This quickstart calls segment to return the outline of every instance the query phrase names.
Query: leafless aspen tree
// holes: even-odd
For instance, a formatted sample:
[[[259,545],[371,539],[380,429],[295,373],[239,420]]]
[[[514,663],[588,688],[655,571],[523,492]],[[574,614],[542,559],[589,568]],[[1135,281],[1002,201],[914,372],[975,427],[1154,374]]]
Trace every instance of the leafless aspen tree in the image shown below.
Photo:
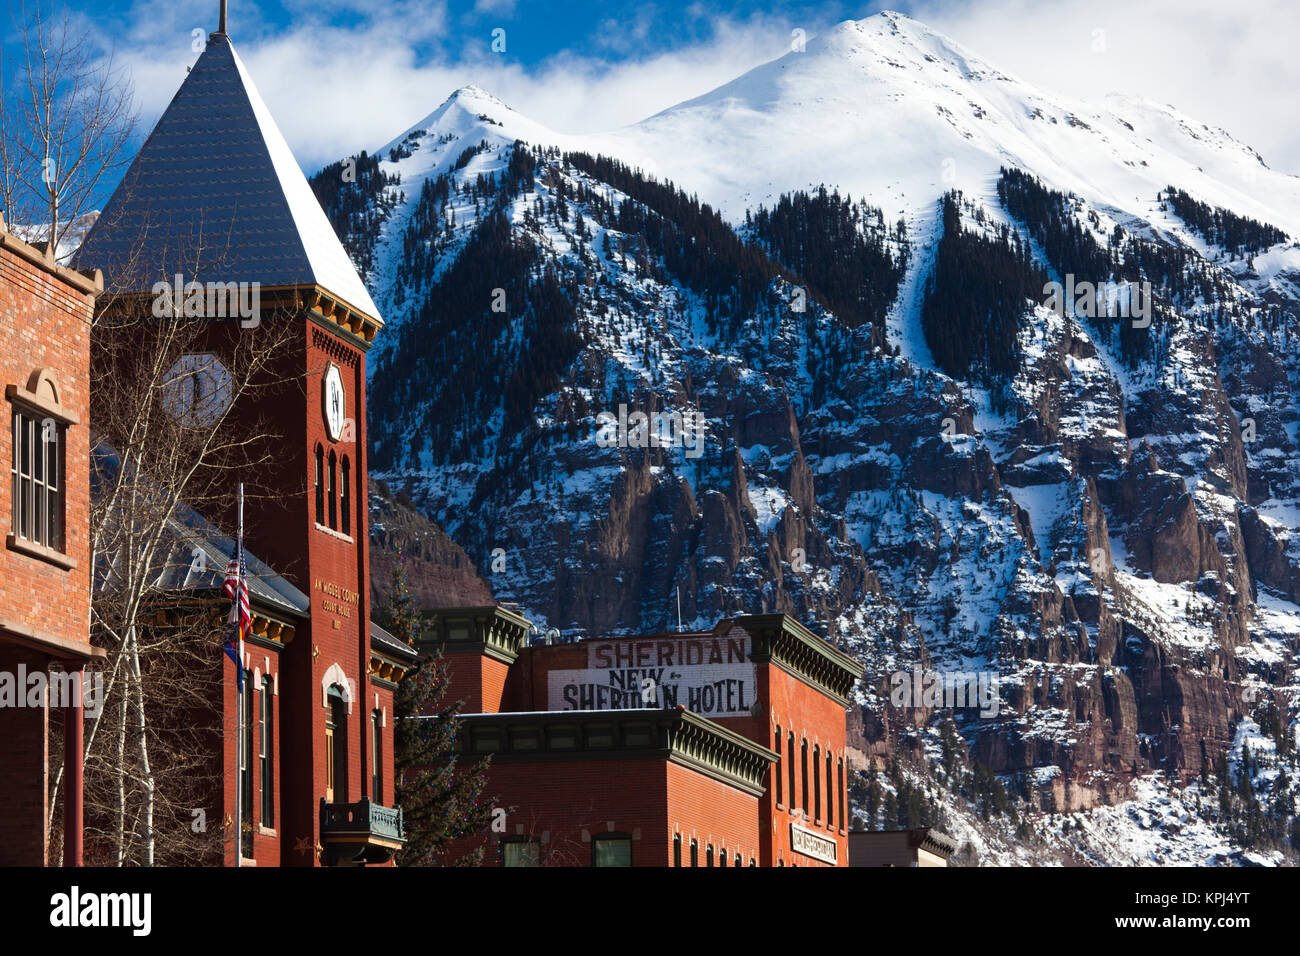
[[[58,12],[37,0],[20,8],[15,57],[0,59],[0,138],[0,199],[5,217],[29,241],[51,241],[63,259],[75,249],[76,238],[100,193],[129,162],[136,123],[131,85],[111,55],[95,47],[92,35],[66,11]]]

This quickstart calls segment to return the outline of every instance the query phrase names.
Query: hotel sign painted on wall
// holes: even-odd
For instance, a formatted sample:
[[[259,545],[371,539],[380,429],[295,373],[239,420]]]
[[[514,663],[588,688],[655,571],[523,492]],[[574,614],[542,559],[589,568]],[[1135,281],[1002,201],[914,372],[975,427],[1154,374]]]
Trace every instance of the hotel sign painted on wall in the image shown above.
[[[749,716],[756,700],[756,666],[748,659],[751,650],[749,637],[669,637],[661,638],[587,642],[588,666],[584,669],[552,670],[548,676],[548,705],[550,710],[613,710],[658,707],[669,709],[681,706],[700,714],[712,717]]]

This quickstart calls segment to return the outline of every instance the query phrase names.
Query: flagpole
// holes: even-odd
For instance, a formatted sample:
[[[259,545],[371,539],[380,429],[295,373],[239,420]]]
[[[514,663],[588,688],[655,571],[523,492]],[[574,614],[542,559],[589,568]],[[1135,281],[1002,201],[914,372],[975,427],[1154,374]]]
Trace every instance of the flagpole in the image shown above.
[[[236,677],[237,695],[236,787],[235,841],[236,859],[236,867],[242,866],[243,768],[243,749],[245,744],[243,722],[242,687],[243,646],[242,619],[240,613],[236,610],[237,648]],[[237,555],[242,559],[243,517],[244,490],[242,481],[238,486]],[[236,605],[241,600],[243,580],[242,565],[237,572],[238,576],[235,598]]]

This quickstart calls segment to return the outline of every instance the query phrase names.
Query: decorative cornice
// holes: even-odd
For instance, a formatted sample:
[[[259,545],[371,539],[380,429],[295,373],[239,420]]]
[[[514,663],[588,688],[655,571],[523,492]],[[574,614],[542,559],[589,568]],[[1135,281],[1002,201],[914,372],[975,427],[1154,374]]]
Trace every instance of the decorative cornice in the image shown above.
[[[295,285],[291,286],[258,286],[259,307],[265,309],[280,309],[292,312],[305,312],[309,318],[332,333],[339,334],[362,351],[367,351],[383,324],[381,320],[353,306],[317,285]],[[114,295],[104,306],[104,311],[113,314],[128,314],[151,313],[154,296],[152,292],[133,292]],[[225,321],[239,321],[233,316]]]
[[[957,843],[955,839],[943,832],[932,827],[918,828],[908,831],[908,840],[909,846],[915,849],[922,849],[939,856],[946,860],[957,850]]]
[[[794,619],[784,614],[753,615],[724,619],[715,627],[714,633],[720,635],[738,627],[750,634],[753,644],[752,659],[758,663],[772,662],[797,678],[818,688],[844,706],[849,706],[849,697],[856,682],[862,678],[865,668],[852,657],[835,648]]]
[[[424,612],[417,650],[425,654],[436,652],[482,654],[509,665],[514,663],[527,638],[531,625],[523,616],[496,605],[435,609]]]
[[[250,609],[252,619],[247,641],[257,646],[278,652],[294,640],[297,625],[278,616],[272,616],[261,609],[254,594]],[[222,623],[229,608],[229,600],[218,591],[212,596],[197,594],[191,597],[174,597],[153,611],[155,623],[160,625],[181,619],[183,609],[208,607],[210,616]]]
[[[367,671],[368,675],[373,681],[382,683],[391,689],[395,688],[397,683],[403,679],[410,668],[410,664],[382,654],[372,648]]]
[[[382,320],[359,309],[320,286],[308,286],[269,287],[261,290],[263,295],[271,294],[272,298],[283,295],[289,296],[296,305],[306,306],[315,318],[319,318],[334,330],[346,332],[365,349],[372,343],[383,324]]]
[[[467,755],[492,755],[493,763],[607,760],[654,758],[682,765],[755,796],[762,795],[769,766],[778,756],[772,751],[712,721],[679,707],[675,710],[655,709],[482,714],[462,716],[461,749]]]

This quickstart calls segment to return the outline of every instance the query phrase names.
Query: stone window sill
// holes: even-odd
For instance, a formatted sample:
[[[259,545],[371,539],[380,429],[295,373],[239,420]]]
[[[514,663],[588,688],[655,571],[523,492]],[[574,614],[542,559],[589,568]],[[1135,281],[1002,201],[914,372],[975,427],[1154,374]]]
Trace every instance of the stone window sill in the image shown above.
[[[315,529],[328,535],[349,543],[355,543],[354,538],[350,535],[337,531],[317,522],[315,525]]]
[[[7,548],[67,570],[76,568],[76,562],[63,553],[10,533],[6,541]]]

